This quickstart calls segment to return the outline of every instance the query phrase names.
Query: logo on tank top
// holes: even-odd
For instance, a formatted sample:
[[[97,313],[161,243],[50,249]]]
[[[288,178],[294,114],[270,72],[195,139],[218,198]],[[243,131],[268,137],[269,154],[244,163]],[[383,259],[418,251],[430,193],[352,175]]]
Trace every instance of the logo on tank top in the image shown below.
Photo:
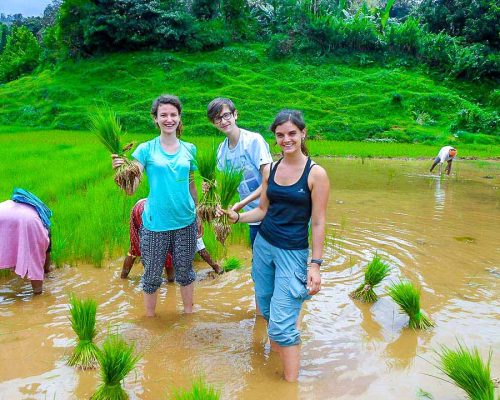
[[[298,193],[305,193],[304,189],[302,188],[301,187],[298,191]]]

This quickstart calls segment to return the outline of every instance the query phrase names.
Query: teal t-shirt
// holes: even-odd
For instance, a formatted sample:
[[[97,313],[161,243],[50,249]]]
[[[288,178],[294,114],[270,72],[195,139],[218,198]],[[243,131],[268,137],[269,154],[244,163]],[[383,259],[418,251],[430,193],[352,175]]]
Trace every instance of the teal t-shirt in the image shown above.
[[[133,157],[144,166],[147,175],[150,190],[142,217],[144,227],[151,231],[168,231],[183,228],[193,223],[196,217],[195,203],[189,191],[189,172],[196,170],[196,147],[192,144],[179,140],[179,148],[176,153],[170,154],[164,151],[160,143],[160,137],[156,138],[147,142],[140,144],[134,152]]]

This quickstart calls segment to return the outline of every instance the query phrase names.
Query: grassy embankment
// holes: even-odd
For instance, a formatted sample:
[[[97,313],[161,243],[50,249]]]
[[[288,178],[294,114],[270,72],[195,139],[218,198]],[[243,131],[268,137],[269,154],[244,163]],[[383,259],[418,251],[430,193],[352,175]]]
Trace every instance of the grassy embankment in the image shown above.
[[[241,126],[269,135],[268,127],[277,111],[283,107],[303,109],[311,137],[337,140],[392,139],[398,142],[444,144],[463,141],[478,144],[495,144],[500,142],[497,132],[468,133],[451,131],[451,126],[457,123],[461,110],[477,108],[490,113],[493,109],[488,96],[494,92],[493,85],[444,80],[442,76],[430,76],[419,69],[406,69],[397,64],[360,66],[359,63],[333,59],[322,60],[288,59],[279,62],[268,59],[262,45],[231,46],[212,52],[195,54],[160,52],[121,53],[74,62],[64,62],[52,70],[47,70],[0,86],[0,124],[56,129],[86,130],[88,108],[103,100],[111,104],[128,131],[145,132],[153,128],[148,113],[152,99],[161,93],[179,94],[184,103],[184,119],[187,135],[214,133],[213,129],[207,123],[205,113],[207,103],[216,96],[226,96],[234,99],[239,110]]]

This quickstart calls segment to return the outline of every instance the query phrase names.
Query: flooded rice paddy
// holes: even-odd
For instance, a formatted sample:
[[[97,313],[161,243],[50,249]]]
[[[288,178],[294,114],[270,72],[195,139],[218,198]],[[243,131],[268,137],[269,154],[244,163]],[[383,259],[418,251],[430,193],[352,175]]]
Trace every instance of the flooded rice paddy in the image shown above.
[[[243,247],[229,248],[229,255],[239,256],[247,267],[215,278],[209,277],[209,267],[201,262],[195,264],[200,275],[195,294],[197,309],[194,315],[183,315],[179,289],[172,283],[162,285],[156,319],[144,319],[142,296],[138,281],[143,266],[136,264],[128,281],[119,279],[122,259],[111,260],[102,270],[87,265],[69,266],[55,270],[46,281],[44,294],[33,299],[29,284],[16,278],[3,278],[0,282],[0,399],[88,399],[97,386],[98,371],[79,371],[64,364],[73,347],[73,335],[68,318],[68,293],[94,297],[98,302],[98,344],[108,332],[120,332],[129,341],[135,341],[143,357],[138,366],[125,380],[124,386],[131,399],[166,399],[174,387],[189,387],[194,376],[203,375],[207,381],[221,389],[224,399],[417,399],[426,391],[441,400],[464,398],[459,389],[430,375],[442,376],[434,366],[435,350],[441,345],[455,346],[457,338],[469,346],[477,346],[484,357],[493,349],[492,377],[500,376],[499,292],[500,274],[500,168],[494,163],[454,162],[452,176],[440,179],[427,173],[430,162],[408,161],[326,159],[321,161],[329,173],[331,185],[322,291],[305,305],[302,323],[302,357],[300,378],[296,385],[282,382],[279,356],[270,352],[263,320],[255,317],[253,286],[250,276],[251,251]],[[422,309],[437,323],[432,330],[415,332],[407,328],[407,320],[385,293],[388,283],[407,277],[422,288]],[[376,252],[392,266],[391,276],[376,291],[382,295],[373,306],[354,302],[347,296],[362,280],[364,268]]]

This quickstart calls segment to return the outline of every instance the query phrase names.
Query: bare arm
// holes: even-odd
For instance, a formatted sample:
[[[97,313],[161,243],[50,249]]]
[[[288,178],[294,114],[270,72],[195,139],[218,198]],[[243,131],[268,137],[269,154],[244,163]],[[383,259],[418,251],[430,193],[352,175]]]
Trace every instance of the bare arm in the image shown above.
[[[195,210],[197,209],[198,201],[198,196],[196,187],[194,179],[194,173],[191,171],[189,174],[189,191],[195,205]],[[202,236],[203,234],[203,229],[201,221],[201,220],[197,215],[196,219],[198,235],[197,236],[198,238]]]
[[[238,220],[238,213],[234,210],[230,210],[228,213],[229,220],[233,223],[237,222],[235,221],[248,223],[262,221],[267,212],[269,201],[267,197],[267,191],[269,172],[269,168],[265,168],[263,174],[263,180],[262,184],[256,191],[260,189],[260,196],[259,207],[247,212],[240,214]]]
[[[260,196],[262,189],[262,183],[260,186],[249,195],[245,198],[239,202],[236,203],[231,209],[235,211],[239,211],[240,210],[253,201],[260,197]],[[266,168],[269,164],[262,164],[260,167],[260,173],[262,177]]]
[[[311,171],[309,178],[309,182],[311,190],[312,208],[311,224],[312,234],[312,259],[321,259],[323,255],[323,250],[325,237],[326,215],[329,193],[329,180],[325,170],[319,166],[315,166]],[[312,295],[318,293],[321,287],[321,278],[319,270],[319,265],[315,263],[310,263],[308,270],[308,281],[309,293]]]
[[[450,175],[451,171],[452,163],[453,160],[451,159],[447,161],[447,166],[445,170],[445,172],[448,174],[446,175]]]
[[[242,200],[239,202],[235,203],[231,209],[237,212],[253,201],[260,197],[262,188],[261,184],[258,188]]]

